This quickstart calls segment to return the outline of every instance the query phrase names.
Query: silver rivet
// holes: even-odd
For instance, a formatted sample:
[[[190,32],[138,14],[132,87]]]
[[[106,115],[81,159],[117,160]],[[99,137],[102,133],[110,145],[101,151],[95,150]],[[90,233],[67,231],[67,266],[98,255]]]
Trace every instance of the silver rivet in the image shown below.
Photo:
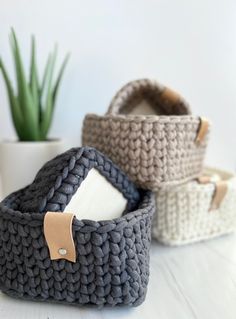
[[[67,254],[67,250],[64,248],[59,248],[58,251],[59,254],[63,256]]]

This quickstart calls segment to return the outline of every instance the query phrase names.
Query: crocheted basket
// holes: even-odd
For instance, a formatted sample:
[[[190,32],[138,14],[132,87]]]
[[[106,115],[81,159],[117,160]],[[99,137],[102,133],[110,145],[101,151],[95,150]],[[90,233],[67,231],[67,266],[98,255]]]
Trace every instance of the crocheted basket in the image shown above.
[[[156,196],[157,210],[153,222],[153,236],[161,242],[170,245],[179,245],[191,243],[216,237],[221,235],[230,233],[236,230],[236,178],[233,174],[215,169],[207,169],[205,172],[206,176],[168,190],[160,190]]]
[[[188,105],[180,96],[171,90],[158,84],[154,81],[146,79],[131,82],[124,86],[116,95],[113,99],[105,116],[100,116],[93,114],[88,114],[84,119],[82,140],[84,145],[94,146],[108,156],[126,172],[131,179],[139,186],[145,189],[157,190],[160,187],[176,185],[187,181],[199,176],[202,170],[204,157],[208,139],[207,137],[209,129],[208,121],[192,115]]]
[[[149,275],[149,253],[151,234],[151,218],[156,205],[153,196],[150,192],[138,192],[133,183],[129,181],[125,174],[107,158],[93,148],[81,148],[71,150],[57,157],[46,164],[39,172],[31,185],[8,196],[0,205],[0,287],[3,292],[9,295],[21,298],[45,301],[53,301],[70,304],[103,306],[128,305],[136,306],[142,303],[145,298]],[[127,208],[121,217],[113,220],[100,221],[71,219],[71,234],[70,235],[74,245],[75,255],[75,261],[66,260],[67,248],[57,250],[62,255],[57,258],[52,257],[45,234],[45,221],[47,214],[53,214],[55,225],[69,213],[63,211],[91,168],[96,168],[108,181],[120,191],[127,200]],[[65,233],[52,229],[58,238],[63,237]]]

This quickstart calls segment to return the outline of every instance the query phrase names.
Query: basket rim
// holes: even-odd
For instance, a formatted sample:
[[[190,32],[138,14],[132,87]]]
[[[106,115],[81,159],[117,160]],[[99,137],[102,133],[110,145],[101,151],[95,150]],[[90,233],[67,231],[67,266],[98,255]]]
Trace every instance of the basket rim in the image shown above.
[[[166,123],[181,123],[179,122],[188,123],[199,123],[201,116],[189,115],[137,115],[129,114],[125,115],[119,114],[111,114],[101,115],[94,113],[87,113],[84,119],[84,121],[88,120],[89,119],[95,119],[99,121],[103,120],[107,120],[107,121],[111,120],[116,121],[131,122],[133,121],[137,123],[138,122],[147,122],[152,123],[157,122],[165,124]],[[207,119],[207,120],[210,126],[212,122]]]
[[[80,226],[88,225],[92,226],[97,225],[103,226],[114,223],[118,224],[119,223],[125,222],[129,223],[134,217],[140,219],[148,216],[153,214],[155,204],[155,200],[154,195],[150,190],[146,191],[142,190],[141,200],[138,207],[134,210],[126,213],[120,217],[108,220],[100,220],[96,221],[89,219],[79,219],[74,217],[73,221],[73,225]],[[7,219],[13,219],[11,220],[18,219],[19,224],[19,218],[23,224],[34,220],[39,222],[43,222],[46,212],[39,213],[35,212],[23,212],[19,210],[8,207],[5,203],[4,199],[0,204],[0,218]],[[17,196],[22,190],[26,190],[25,189],[15,192],[7,197],[9,201],[13,196]],[[58,212],[59,214],[64,212]],[[34,226],[38,226],[38,224]]]
[[[198,243],[200,243],[206,241],[213,240],[222,236],[226,236],[234,233],[235,231],[234,227],[232,225],[232,227],[225,231],[220,231],[220,232],[209,235],[203,235],[196,237],[190,237],[186,239],[181,238],[175,239],[171,239],[170,237],[166,236],[163,235],[159,236],[154,235],[154,240],[161,244],[165,246],[174,247],[176,247],[188,245],[192,245]]]
[[[165,112],[168,111],[169,107],[174,108],[174,113],[179,114],[191,114],[192,112],[189,104],[180,94],[168,87],[160,83],[154,79],[147,78],[135,79],[137,80],[130,81],[121,87],[112,99],[108,108],[107,114],[122,114],[122,110],[130,109],[129,108],[132,104],[134,109],[138,106],[135,102],[134,106],[133,103],[137,98],[137,96],[139,100],[148,100],[153,107],[153,111],[155,112],[155,107],[158,106]]]
[[[160,194],[168,192],[175,193],[182,192],[187,191],[185,192],[198,191],[209,190],[209,189],[213,190],[214,188],[214,184],[215,183],[211,182],[204,184],[202,184],[197,182],[197,178],[195,178],[185,183],[177,185],[174,187],[159,189],[158,192]],[[207,174],[207,173],[211,176],[215,175],[213,174],[218,174],[218,175],[223,178],[221,180],[226,182],[227,184],[231,184],[236,190],[236,174],[230,171],[223,170],[218,168],[207,166],[203,168],[202,175]]]

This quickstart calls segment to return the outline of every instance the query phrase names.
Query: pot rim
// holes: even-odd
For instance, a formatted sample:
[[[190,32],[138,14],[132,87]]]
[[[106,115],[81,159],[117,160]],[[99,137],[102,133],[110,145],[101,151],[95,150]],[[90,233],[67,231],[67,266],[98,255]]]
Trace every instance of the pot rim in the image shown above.
[[[12,140],[4,139],[0,141],[0,144],[11,145],[18,145],[16,146],[25,145],[23,146],[32,145],[40,145],[47,144],[45,145],[56,144],[60,144],[64,142],[64,139],[58,138],[50,138],[44,141],[28,141]]]

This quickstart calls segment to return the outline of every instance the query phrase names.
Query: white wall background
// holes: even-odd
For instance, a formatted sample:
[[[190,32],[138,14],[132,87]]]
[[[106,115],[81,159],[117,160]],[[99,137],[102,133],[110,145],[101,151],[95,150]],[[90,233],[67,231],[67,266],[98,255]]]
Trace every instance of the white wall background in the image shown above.
[[[16,29],[26,64],[29,58],[30,34],[35,33],[37,41],[39,67],[43,67],[48,51],[52,49],[55,42],[59,42],[59,50],[61,58],[67,51],[71,51],[71,58],[61,88],[54,121],[50,135],[54,137],[65,137],[75,144],[80,144],[80,133],[82,120],[86,112],[104,113],[113,94],[126,82],[133,79],[147,77],[154,78],[180,92],[191,103],[194,113],[209,117],[214,123],[208,155],[208,163],[235,170],[236,164],[236,0],[118,0],[114,1],[108,0],[0,0],[0,54],[13,74],[12,62],[9,47],[8,35],[11,25]],[[15,138],[14,130],[11,123],[6,93],[2,77],[0,77],[0,138]]]

